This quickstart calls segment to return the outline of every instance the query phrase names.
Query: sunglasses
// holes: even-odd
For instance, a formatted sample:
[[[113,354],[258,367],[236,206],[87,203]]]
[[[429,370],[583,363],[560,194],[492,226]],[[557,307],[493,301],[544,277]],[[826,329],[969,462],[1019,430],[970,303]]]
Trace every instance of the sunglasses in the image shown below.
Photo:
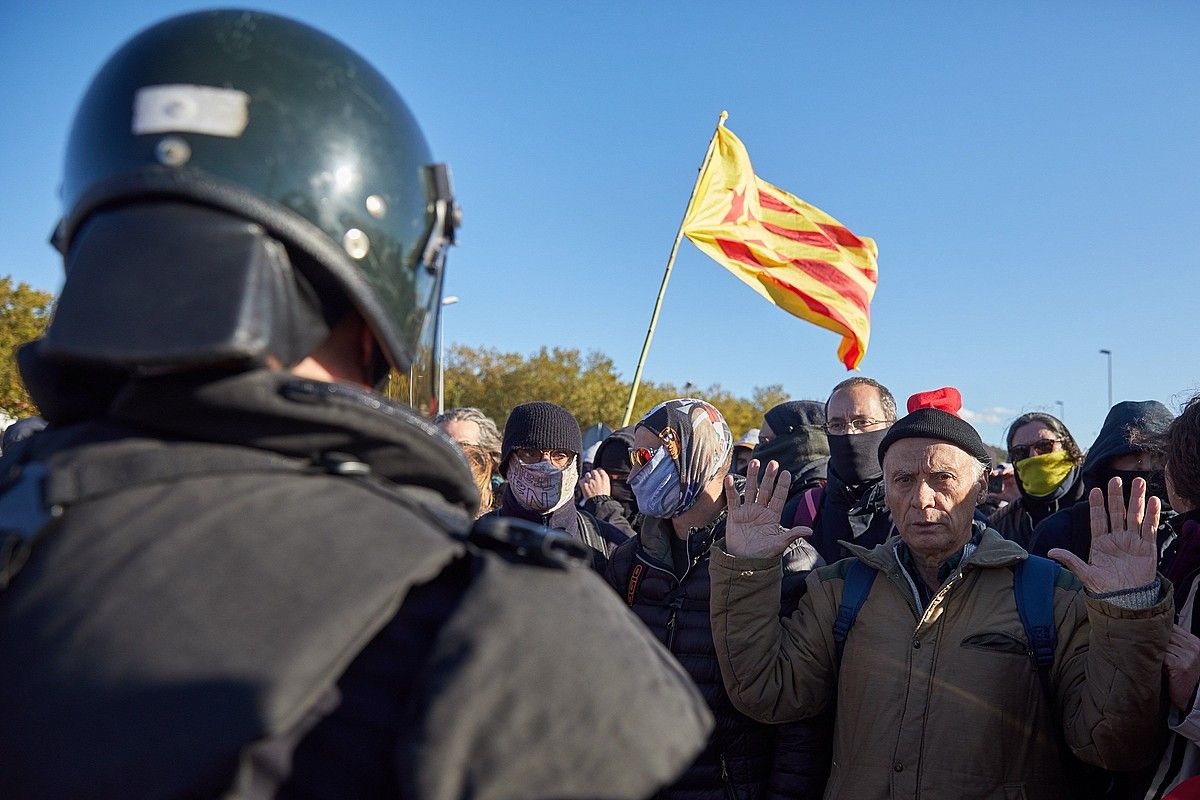
[[[629,450],[629,462],[632,468],[636,468],[641,466],[651,460],[656,452],[646,448],[635,448]]]
[[[1012,462],[1020,461],[1030,457],[1032,455],[1044,455],[1055,451],[1057,445],[1061,443],[1061,439],[1040,439],[1027,445],[1020,445],[1011,447],[1009,452]]]

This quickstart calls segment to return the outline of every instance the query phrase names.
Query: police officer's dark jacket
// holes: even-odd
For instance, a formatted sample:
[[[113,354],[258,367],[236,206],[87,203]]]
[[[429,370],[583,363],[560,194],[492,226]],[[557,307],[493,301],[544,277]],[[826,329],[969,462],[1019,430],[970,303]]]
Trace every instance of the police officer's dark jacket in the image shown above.
[[[239,374],[141,379],[127,386],[102,418],[43,431],[3,465],[11,479],[33,464],[46,465],[45,503],[53,511],[23,568],[0,597],[0,798],[210,797],[410,797],[433,798],[643,797],[675,777],[702,746],[711,720],[685,675],[588,569],[537,566],[448,533],[465,531],[474,492],[468,470],[452,444],[424,420],[367,392],[260,369]]]

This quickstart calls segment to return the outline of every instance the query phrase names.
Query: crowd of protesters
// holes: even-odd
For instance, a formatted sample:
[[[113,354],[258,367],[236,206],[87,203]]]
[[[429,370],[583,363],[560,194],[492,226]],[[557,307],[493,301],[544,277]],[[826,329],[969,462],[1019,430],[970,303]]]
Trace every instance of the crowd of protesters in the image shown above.
[[[973,427],[959,416],[962,400],[952,388],[914,394],[903,417],[889,388],[865,376],[837,384],[825,401],[791,401],[767,410],[759,426],[736,438],[716,407],[688,397],[660,404],[634,425],[614,432],[582,464],[579,426],[565,409],[542,402],[518,406],[508,420],[494,472],[504,483],[492,514],[521,516],[559,529],[594,551],[594,567],[676,658],[699,688],[718,722],[705,749],[680,778],[660,793],[663,798],[750,797],[1185,797],[1200,769],[1200,615],[1193,613],[1200,576],[1200,394],[1177,417],[1156,401],[1123,401],[1112,407],[1096,440],[1084,449],[1060,419],[1039,411],[1018,416],[1006,430],[1008,462],[997,464]],[[441,428],[470,450],[497,436],[494,424],[475,409],[455,409],[437,418]],[[1053,634],[1039,644],[1019,595],[1041,589]],[[464,419],[475,420],[480,435],[458,436]]]
[[[1112,407],[1096,440],[1084,449],[1060,419],[1038,411],[1017,416],[1006,430],[1007,463],[996,464],[975,429],[959,416],[961,398],[950,388],[912,395],[904,417],[888,387],[861,375],[841,382],[822,401],[789,401],[767,410],[759,426],[736,439],[718,409],[701,399],[682,398],[661,403],[636,423],[586,447],[577,421],[566,408],[539,400],[514,407],[502,430],[478,408],[450,409],[434,423],[464,454],[480,496],[479,518],[522,518],[575,540],[591,566],[673,656],[699,690],[716,723],[700,755],[658,798],[1015,797],[1184,798],[1200,770],[1200,615],[1195,612],[1200,576],[1200,394],[1176,417],[1157,401],[1122,401]],[[1039,643],[1029,618],[1040,579],[1051,636]],[[34,417],[5,430],[5,448],[38,434],[46,423]]]
[[[795,400],[767,409],[758,427],[737,438],[717,407],[695,397],[666,400],[632,426],[588,442],[568,409],[530,397],[499,427],[478,409],[453,409],[430,421],[372,392],[388,371],[425,375],[444,259],[460,217],[445,165],[436,164],[410,111],[383,77],[347,46],[299,23],[262,13],[228,10],[193,13],[159,23],[127,42],[95,77],[74,124],[63,183],[64,216],[54,235],[68,278],[44,337],[20,349],[21,377],[43,415],[8,428],[0,457],[0,794],[3,798],[346,797],[727,800],[731,798],[1179,798],[1195,796],[1200,764],[1200,394],[1176,417],[1157,401],[1116,403],[1086,452],[1055,416],[1024,414],[1007,431],[1011,470],[993,462],[951,387],[910,396],[904,416],[888,388],[865,376],[840,382],[823,401]],[[328,153],[362,156],[362,168],[329,191]],[[365,194],[366,174],[395,195]]]

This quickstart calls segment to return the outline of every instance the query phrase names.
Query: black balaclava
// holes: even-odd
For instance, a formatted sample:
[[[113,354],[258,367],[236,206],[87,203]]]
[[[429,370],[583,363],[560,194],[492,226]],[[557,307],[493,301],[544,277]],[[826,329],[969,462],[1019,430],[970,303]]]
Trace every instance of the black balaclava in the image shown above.
[[[792,485],[799,488],[826,479],[830,448],[828,438],[823,428],[825,417],[823,406],[815,401],[790,401],[771,408],[763,417],[775,435],[773,440],[756,446],[750,455],[763,466],[773,459],[792,475]]]

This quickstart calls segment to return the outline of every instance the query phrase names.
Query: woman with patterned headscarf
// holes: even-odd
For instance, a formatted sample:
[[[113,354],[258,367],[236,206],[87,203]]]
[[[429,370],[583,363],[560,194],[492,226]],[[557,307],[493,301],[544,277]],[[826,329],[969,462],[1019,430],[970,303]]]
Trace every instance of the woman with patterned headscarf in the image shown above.
[[[619,546],[610,559],[606,576],[634,612],[669,648],[702,691],[718,722],[704,751],[677,782],[660,794],[666,800],[684,800],[714,796],[820,798],[829,767],[829,729],[822,719],[774,727],[753,721],[733,708],[722,683],[709,621],[709,551],[714,541],[723,536],[727,509],[722,484],[732,460],[733,437],[721,413],[707,402],[691,398],[666,401],[653,409],[634,428],[628,482],[644,517],[636,537]],[[785,557],[785,579],[780,613],[791,614],[804,590],[803,575],[820,559],[806,542],[800,542]]]

